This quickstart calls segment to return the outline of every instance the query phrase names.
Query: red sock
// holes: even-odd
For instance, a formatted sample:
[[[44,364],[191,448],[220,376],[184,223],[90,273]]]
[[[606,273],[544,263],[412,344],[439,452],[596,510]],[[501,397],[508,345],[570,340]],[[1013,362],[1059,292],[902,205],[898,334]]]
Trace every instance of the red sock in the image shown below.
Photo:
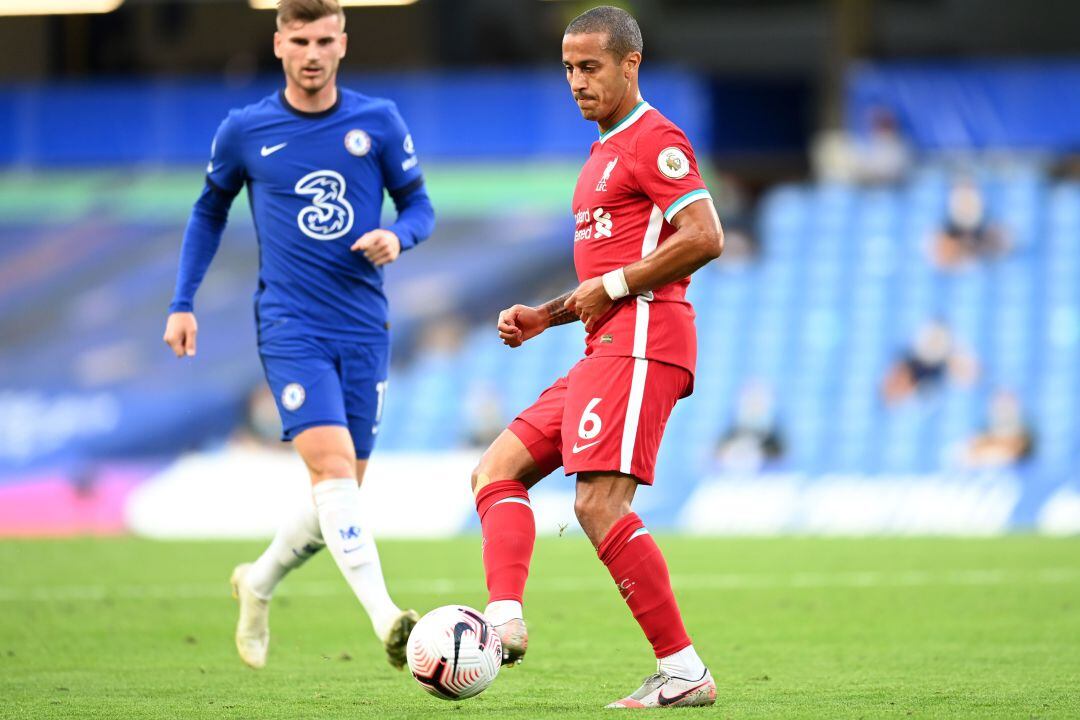
[[[535,525],[528,494],[523,484],[517,480],[499,480],[486,485],[477,493],[476,503],[481,522],[483,539],[483,561],[489,594],[489,602],[504,600],[522,601],[535,539]]]
[[[616,583],[623,598],[651,644],[658,659],[678,652],[691,644],[683,623],[670,583],[669,571],[661,551],[636,514],[630,513],[617,521],[604,538],[597,551],[601,560],[607,567]]]

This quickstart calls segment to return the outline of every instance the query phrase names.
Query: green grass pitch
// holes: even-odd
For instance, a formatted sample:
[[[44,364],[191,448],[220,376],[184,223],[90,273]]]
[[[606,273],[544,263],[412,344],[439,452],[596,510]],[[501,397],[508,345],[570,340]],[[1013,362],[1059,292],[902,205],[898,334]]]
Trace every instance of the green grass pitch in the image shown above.
[[[524,665],[503,671],[491,689],[473,700],[450,704],[430,697],[407,675],[388,667],[366,619],[325,552],[284,582],[274,600],[270,663],[258,673],[243,666],[231,646],[235,607],[226,588],[231,567],[259,552],[259,543],[165,543],[130,539],[0,542],[0,718],[395,718],[402,717],[569,718],[605,716],[602,705],[634,689],[655,668],[651,652],[586,540],[579,534],[539,541],[526,600],[531,646]],[[926,539],[717,539],[661,536],[690,633],[720,686],[716,707],[676,713],[723,718],[1080,718],[1080,538],[1052,539],[1023,536],[978,540]],[[382,561],[395,599],[422,611],[449,603],[485,604],[478,537],[437,542],[381,542]]]

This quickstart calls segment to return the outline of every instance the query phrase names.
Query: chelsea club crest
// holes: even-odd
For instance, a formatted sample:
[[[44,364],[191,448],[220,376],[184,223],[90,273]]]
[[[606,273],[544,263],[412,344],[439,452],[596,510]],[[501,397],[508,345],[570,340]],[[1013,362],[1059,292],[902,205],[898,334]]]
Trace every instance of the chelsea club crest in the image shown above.
[[[283,389],[281,395],[281,404],[287,410],[294,411],[303,405],[306,398],[306,392],[302,385],[294,382],[287,385]]]
[[[367,154],[371,147],[371,141],[370,137],[365,131],[358,129],[352,129],[345,135],[344,142],[346,149],[354,156],[361,157]]]

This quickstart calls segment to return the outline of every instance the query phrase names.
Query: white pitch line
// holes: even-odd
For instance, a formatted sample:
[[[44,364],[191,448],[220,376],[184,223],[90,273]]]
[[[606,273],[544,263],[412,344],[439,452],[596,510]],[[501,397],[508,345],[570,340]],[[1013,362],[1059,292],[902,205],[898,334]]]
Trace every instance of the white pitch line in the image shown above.
[[[721,573],[712,574],[674,575],[672,579],[675,590],[723,590],[857,588],[953,586],[986,586],[1010,584],[1062,584],[1080,581],[1080,567],[1027,569],[1019,572],[989,569],[942,572],[918,571],[887,572],[871,571],[822,573],[804,572],[782,575]],[[0,585],[0,602],[61,602],[68,601],[101,602],[108,600],[208,599],[227,597],[229,591],[227,582],[198,584],[106,585],[87,585],[23,588]],[[435,578],[427,580],[390,581],[394,592],[445,595],[483,592],[483,581],[469,582],[445,578]],[[529,593],[593,592],[608,587],[611,582],[598,573],[596,577],[537,577],[528,585]],[[282,597],[328,597],[349,594],[345,582],[316,582],[284,583],[280,593]]]

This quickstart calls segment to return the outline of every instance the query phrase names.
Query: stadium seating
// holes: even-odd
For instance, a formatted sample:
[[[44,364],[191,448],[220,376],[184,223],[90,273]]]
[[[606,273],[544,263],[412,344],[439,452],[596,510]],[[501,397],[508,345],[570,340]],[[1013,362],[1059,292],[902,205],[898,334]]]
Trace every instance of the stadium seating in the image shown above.
[[[716,442],[730,421],[739,387],[751,380],[767,382],[775,392],[779,422],[787,447],[785,468],[810,473],[923,473],[947,467],[950,448],[983,426],[989,397],[997,388],[1017,392],[1037,438],[1035,467],[1050,474],[1066,471],[1076,452],[1080,357],[1080,183],[1050,183],[1035,166],[987,167],[977,176],[994,222],[1006,229],[1014,248],[1007,256],[954,271],[938,271],[928,260],[927,246],[943,215],[950,173],[940,166],[923,167],[909,183],[894,189],[865,189],[840,185],[785,185],[768,192],[759,209],[760,258],[744,265],[716,263],[696,275],[689,294],[698,311],[701,359],[695,395],[677,408],[665,439],[659,471],[673,480],[708,472]],[[424,360],[396,371],[390,383],[397,401],[389,404],[383,448],[446,447],[466,442],[469,424],[461,415],[470,388],[497,377],[506,421],[581,355],[583,333],[576,327],[559,328],[542,336],[524,351],[509,352],[495,341],[490,326],[475,328],[456,354]],[[889,364],[910,342],[919,325],[931,319],[942,319],[978,361],[979,375],[972,387],[947,387],[895,408],[885,408],[879,390]]]
[[[695,276],[689,291],[698,313],[700,361],[695,393],[674,411],[657,470],[667,483],[691,482],[714,470],[717,442],[731,422],[739,391],[750,381],[770,387],[786,452],[778,469],[815,474],[916,474],[948,469],[954,446],[984,425],[989,397],[1002,388],[1017,393],[1037,440],[1031,469],[1044,477],[1061,477],[1077,461],[1080,406],[1080,182],[1051,180],[1035,165],[983,165],[976,173],[993,222],[1006,229],[1014,248],[1001,258],[944,273],[928,261],[927,244],[942,220],[951,173],[945,167],[927,163],[900,187],[886,189],[810,183],[776,186],[759,202],[756,230],[760,251],[753,260],[713,263]],[[40,395],[7,395],[5,400],[35,414],[38,400],[58,393],[114,391],[121,406],[119,432],[91,447],[66,437],[41,436],[38,445],[96,454],[169,453],[220,439],[238,419],[247,391],[261,381],[251,328],[251,293],[255,258],[247,218],[237,212],[199,301],[202,329],[199,364],[175,363],[159,345],[161,319],[174,272],[178,220],[187,207],[158,218],[154,204],[117,178],[113,206],[78,205],[82,180],[75,176],[53,187],[79,207],[68,215],[24,217],[14,214],[0,226],[6,280],[0,284],[0,327],[6,339],[0,369],[11,387]],[[450,450],[477,440],[476,407],[494,405],[504,424],[580,357],[584,335],[579,325],[556,328],[514,352],[497,342],[490,320],[464,331],[456,346],[412,353],[398,348],[379,445],[383,450]],[[444,233],[478,240],[470,246],[445,240],[394,272],[392,291],[406,293],[414,287],[475,300],[485,287],[484,318],[494,303],[537,300],[569,258],[558,255],[565,218],[544,215],[507,248],[493,247],[484,239],[503,226],[497,220],[444,219]],[[943,320],[978,361],[979,377],[971,387],[948,387],[888,409],[880,397],[885,372],[924,322]],[[426,308],[417,301],[413,320],[401,317],[408,297],[395,298],[397,338],[422,347]],[[0,471],[18,471],[27,456],[0,456]],[[436,291],[423,284],[435,273],[441,278]],[[483,281],[465,266],[487,268]],[[499,251],[499,262],[476,262]],[[42,354],[64,362],[39,363]]]

